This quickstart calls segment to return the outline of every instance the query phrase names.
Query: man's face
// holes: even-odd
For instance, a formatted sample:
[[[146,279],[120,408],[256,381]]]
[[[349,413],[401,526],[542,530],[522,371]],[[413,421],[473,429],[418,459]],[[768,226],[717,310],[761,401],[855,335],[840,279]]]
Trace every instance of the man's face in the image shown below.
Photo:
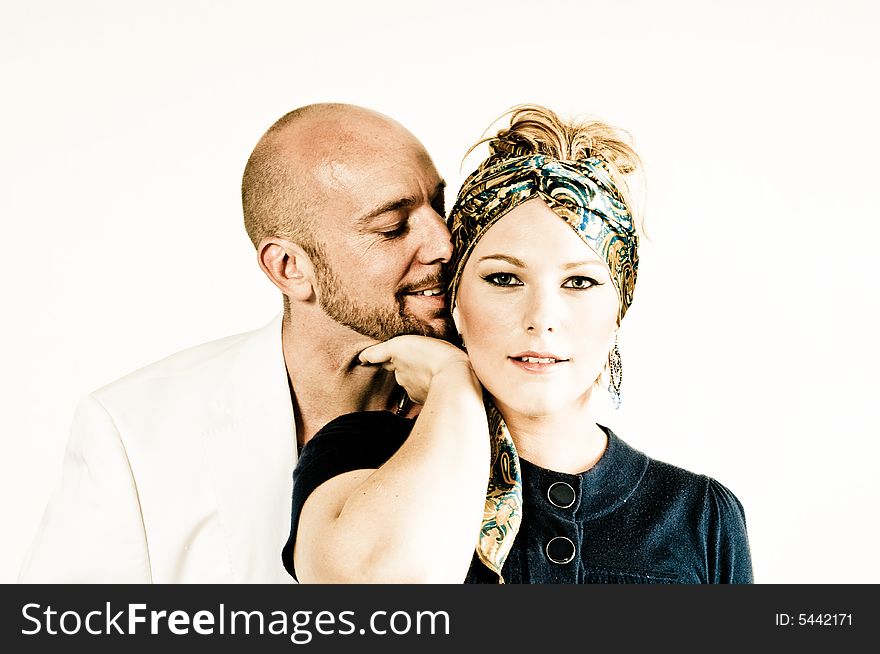
[[[323,310],[329,317],[361,334],[382,341],[401,334],[418,334],[445,338],[448,324],[443,267],[451,255],[450,235],[444,220],[444,184],[424,149],[410,135],[401,135],[398,140],[388,139],[357,155],[324,162],[320,170],[325,200],[321,211],[325,228],[315,235],[319,245],[319,255],[314,262],[318,299]]]

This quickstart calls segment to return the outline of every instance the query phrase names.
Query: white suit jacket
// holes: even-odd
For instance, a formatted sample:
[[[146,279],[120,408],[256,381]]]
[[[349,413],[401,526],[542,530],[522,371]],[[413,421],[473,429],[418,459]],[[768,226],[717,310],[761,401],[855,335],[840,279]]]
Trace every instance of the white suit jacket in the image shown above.
[[[21,582],[236,583],[291,583],[279,556],[289,532],[292,477],[297,452],[293,412],[281,342],[281,315],[263,328],[187,349],[135,372],[87,396],[77,409],[64,461],[62,479],[48,507],[20,575]]]

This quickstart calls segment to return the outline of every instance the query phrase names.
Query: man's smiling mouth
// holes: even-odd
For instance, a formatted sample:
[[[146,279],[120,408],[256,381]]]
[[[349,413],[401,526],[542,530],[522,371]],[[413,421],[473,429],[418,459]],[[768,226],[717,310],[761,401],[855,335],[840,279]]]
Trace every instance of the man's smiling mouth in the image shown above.
[[[431,297],[445,294],[444,288],[439,287],[427,289],[422,290],[409,292],[408,295],[420,295],[428,297]]]

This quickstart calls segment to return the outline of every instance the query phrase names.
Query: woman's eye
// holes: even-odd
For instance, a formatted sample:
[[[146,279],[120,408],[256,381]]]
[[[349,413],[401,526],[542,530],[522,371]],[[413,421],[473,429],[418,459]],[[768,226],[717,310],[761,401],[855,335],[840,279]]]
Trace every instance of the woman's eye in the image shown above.
[[[583,276],[578,276],[570,278],[562,286],[566,288],[583,289],[587,289],[599,285],[597,281],[591,278]]]
[[[494,273],[484,277],[485,280],[491,284],[498,286],[514,286],[523,285],[519,281],[516,276],[510,273]]]

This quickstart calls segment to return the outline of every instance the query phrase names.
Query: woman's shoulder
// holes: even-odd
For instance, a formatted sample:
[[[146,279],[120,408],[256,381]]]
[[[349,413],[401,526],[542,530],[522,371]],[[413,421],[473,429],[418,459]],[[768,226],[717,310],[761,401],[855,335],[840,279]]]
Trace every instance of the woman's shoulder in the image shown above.
[[[753,583],[753,574],[745,511],[738,497],[725,485],[714,478],[704,474],[698,474],[664,462],[653,460],[649,468],[677,484],[682,502],[680,509],[691,517],[698,529],[702,544],[705,549],[707,566],[706,570],[707,580],[711,583]]]
[[[691,497],[707,511],[724,514],[733,513],[744,516],[742,504],[736,496],[728,487],[709,475],[694,472],[684,468],[652,457],[642,453],[623,442],[618,436],[614,436],[624,447],[632,449],[645,457],[648,463],[641,483],[673,491],[672,496],[684,494]]]
[[[641,484],[645,497],[682,516],[689,516],[687,522],[695,527],[706,554],[706,579],[711,583],[752,583],[753,576],[745,512],[742,504],[733,491],[713,477],[648,457],[648,464]]]
[[[745,526],[745,513],[742,504],[733,491],[713,477],[691,471],[669,463],[648,457],[649,464],[646,475],[654,481],[668,488],[674,488],[677,493],[691,497],[695,505],[703,509],[704,518],[710,522],[732,522]]]

